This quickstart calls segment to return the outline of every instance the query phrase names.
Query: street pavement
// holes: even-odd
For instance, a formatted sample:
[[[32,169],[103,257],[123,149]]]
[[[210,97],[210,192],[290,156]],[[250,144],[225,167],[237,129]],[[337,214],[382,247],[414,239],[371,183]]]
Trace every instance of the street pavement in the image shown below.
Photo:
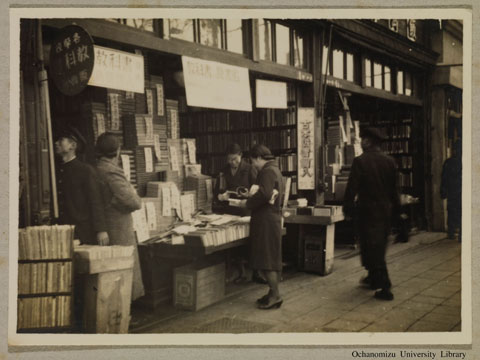
[[[196,312],[176,310],[172,307],[166,307],[144,318],[131,327],[131,333],[270,333],[293,332],[428,332],[461,331],[461,245],[458,241],[447,239],[444,233],[432,233],[424,232],[411,237],[409,243],[396,243],[389,246],[387,254],[387,264],[392,284],[393,302],[373,298],[374,291],[361,287],[359,280],[366,275],[356,249],[335,249],[334,271],[326,277],[302,272],[286,273],[280,289],[284,302],[280,309],[270,310],[258,310],[254,301],[266,293],[268,287],[259,284],[230,285],[227,296],[223,301]],[[135,323],[135,310],[132,317]]]

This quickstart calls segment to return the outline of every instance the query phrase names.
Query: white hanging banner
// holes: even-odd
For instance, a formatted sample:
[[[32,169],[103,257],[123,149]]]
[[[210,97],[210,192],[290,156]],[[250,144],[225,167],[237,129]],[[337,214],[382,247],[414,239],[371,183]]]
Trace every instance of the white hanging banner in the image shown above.
[[[248,69],[236,66],[229,65],[217,62],[182,56],[182,61],[187,102],[188,106],[244,111],[252,111],[252,105]]]
[[[315,188],[315,163],[314,140],[314,108],[298,108],[297,132],[298,140],[297,145],[298,143],[298,189],[307,190],[311,190]]]
[[[143,56],[117,50],[94,45],[95,60],[92,74],[88,82],[89,85],[133,92],[140,93],[144,93],[144,60]]]
[[[256,79],[256,108],[270,108],[287,109],[287,84],[284,82],[262,80]]]
[[[130,181],[131,177],[130,160],[129,156],[125,154],[121,154],[121,159],[123,171],[127,180]]]

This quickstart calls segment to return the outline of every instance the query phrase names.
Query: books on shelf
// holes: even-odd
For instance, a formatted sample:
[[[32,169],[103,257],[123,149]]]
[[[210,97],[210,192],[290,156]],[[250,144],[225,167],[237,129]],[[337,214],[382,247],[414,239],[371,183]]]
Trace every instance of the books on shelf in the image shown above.
[[[58,327],[66,327],[71,326],[72,316],[72,296],[40,296],[38,297],[19,298],[17,301],[18,306],[17,329],[24,329],[51,328]]]
[[[53,293],[64,293],[71,292],[72,288],[72,261],[59,262],[18,263],[18,294],[21,295]]]
[[[71,258],[74,233],[74,225],[60,225],[46,226],[42,226],[28,227],[24,229],[19,229],[19,260],[62,259]]]

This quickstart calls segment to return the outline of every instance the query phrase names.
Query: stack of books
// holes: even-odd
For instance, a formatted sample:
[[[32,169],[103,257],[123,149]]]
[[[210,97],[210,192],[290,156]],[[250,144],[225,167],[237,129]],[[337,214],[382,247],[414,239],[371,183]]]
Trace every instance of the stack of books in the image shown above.
[[[308,204],[308,202],[306,198],[298,198],[300,199],[290,200],[288,202],[288,207],[306,207]]]
[[[72,262],[39,262],[37,263],[20,263],[18,270],[18,294],[22,295],[29,294],[36,294],[64,292],[70,292],[72,289]]]
[[[196,205],[197,209],[202,210],[207,213],[211,212],[212,208],[212,201],[213,195],[212,180],[210,176],[199,174],[195,174],[185,178],[185,190],[187,191],[192,190],[196,192]]]
[[[72,312],[71,311],[72,301],[71,296],[43,296],[41,297],[22,298],[18,299],[18,320],[17,327],[20,329],[46,328],[65,327],[71,325]]]
[[[62,259],[66,259],[71,258],[72,245],[74,234],[74,226],[70,225],[55,225],[53,226],[44,226],[28,227],[25,229],[19,229],[19,260]]]

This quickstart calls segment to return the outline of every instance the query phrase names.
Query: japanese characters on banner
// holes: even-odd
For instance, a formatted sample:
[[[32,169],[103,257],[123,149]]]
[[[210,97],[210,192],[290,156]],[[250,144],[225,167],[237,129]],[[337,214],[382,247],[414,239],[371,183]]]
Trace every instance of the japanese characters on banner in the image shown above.
[[[149,115],[153,115],[153,93],[152,89],[145,89],[147,106],[147,112]]]
[[[148,226],[149,231],[153,231],[157,230],[157,219],[155,206],[153,202],[146,202],[145,205],[146,211],[146,215]]]
[[[50,56],[50,73],[57,88],[64,94],[72,96],[81,92],[87,85],[94,69],[94,62],[95,58],[93,41],[88,33],[82,27],[75,25],[69,25],[60,30],[52,44]]]
[[[144,93],[145,88],[144,79],[144,60],[143,56],[121,51],[94,45],[94,56],[95,62],[93,68],[93,72],[87,85],[96,86],[139,93]]]
[[[145,124],[145,134],[146,140],[150,142],[154,141],[153,123],[153,119],[152,116],[145,116],[143,117]]]
[[[190,106],[205,107],[209,108],[244,111],[252,111],[252,107],[248,69],[212,61],[203,60],[186,56],[182,56],[182,61],[186,93],[187,103]]]
[[[193,139],[189,139],[187,140],[188,156],[189,156],[190,164],[196,164],[196,149],[195,142]]]
[[[114,93],[110,93],[109,95],[110,113],[110,129],[113,130],[119,130],[120,128],[120,120],[119,99],[119,94]]]
[[[159,134],[154,134],[154,147],[155,155],[158,161],[159,160],[161,159],[161,153],[160,138]]]
[[[172,212],[171,211],[172,207],[171,194],[171,189],[168,187],[163,187],[162,190],[162,215],[165,216],[172,216]]]
[[[104,115],[101,113],[95,113],[94,115],[95,123],[96,137],[97,137],[103,133],[106,132],[106,127]]]
[[[287,84],[284,82],[271,81],[256,79],[256,108],[270,108],[287,109]]]
[[[314,108],[298,108],[297,132],[298,140],[298,185],[298,189],[307,190],[311,190],[315,188],[315,168],[314,133],[314,122],[315,118],[314,113]]]
[[[176,149],[173,145],[169,147],[170,153],[171,169],[174,171],[179,171],[179,167],[178,158],[177,154]]]
[[[157,98],[157,115],[160,116],[164,116],[165,112],[164,99],[164,91],[163,84],[156,84]]]
[[[121,162],[123,171],[127,180],[130,181],[131,177],[130,160],[128,155],[124,154],[122,154],[121,157]]]
[[[147,173],[155,171],[154,170],[153,161],[152,150],[150,147],[145,147],[144,150],[146,171]]]
[[[143,242],[149,239],[150,237],[149,235],[147,219],[146,214],[145,204],[142,203],[142,207],[138,210],[133,212],[132,214],[133,224],[134,230],[135,230],[138,242]]]

